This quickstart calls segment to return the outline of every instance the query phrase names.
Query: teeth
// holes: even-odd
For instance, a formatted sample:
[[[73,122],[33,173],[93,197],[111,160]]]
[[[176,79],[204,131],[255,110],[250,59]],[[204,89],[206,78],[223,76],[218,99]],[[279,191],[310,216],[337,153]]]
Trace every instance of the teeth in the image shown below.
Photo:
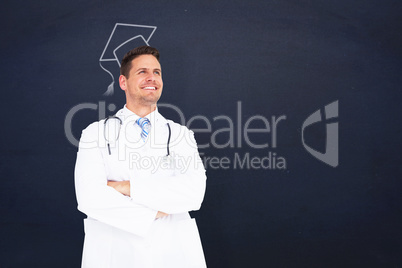
[[[145,87],[144,89],[156,90],[156,88],[154,87]]]

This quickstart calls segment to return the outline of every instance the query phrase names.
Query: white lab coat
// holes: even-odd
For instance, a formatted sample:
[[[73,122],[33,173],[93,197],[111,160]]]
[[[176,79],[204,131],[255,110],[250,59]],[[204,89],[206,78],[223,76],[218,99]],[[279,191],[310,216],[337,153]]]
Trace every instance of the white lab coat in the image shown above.
[[[193,133],[185,127],[166,119],[156,111],[149,115],[152,127],[146,142],[142,141],[140,137],[141,128],[135,124],[137,116],[125,107],[115,114],[123,121],[119,132],[117,119],[109,119],[105,132],[104,120],[91,124],[83,131],[80,142],[75,171],[75,181],[78,209],[88,216],[84,221],[85,235],[82,268],[192,268],[206,267],[202,248],[195,220],[190,218],[188,211],[199,210],[204,196],[206,181],[205,169],[199,156]],[[131,197],[125,196],[106,184],[108,180],[121,181],[130,180]],[[170,150],[170,161],[163,158],[167,153],[168,123],[171,129]],[[158,210],[170,215],[155,220]],[[110,145],[110,155],[107,146],[108,141]]]

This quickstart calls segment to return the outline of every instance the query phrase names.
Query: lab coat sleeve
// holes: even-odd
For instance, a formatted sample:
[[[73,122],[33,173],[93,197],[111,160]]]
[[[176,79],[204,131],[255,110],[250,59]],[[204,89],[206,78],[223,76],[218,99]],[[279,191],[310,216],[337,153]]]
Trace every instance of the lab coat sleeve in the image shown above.
[[[78,205],[78,209],[89,217],[118,228],[140,236],[145,236],[154,221],[157,211],[144,206],[135,202],[130,198],[119,193],[111,187],[107,186],[107,176],[101,151],[97,145],[98,139],[98,123],[94,123],[84,130],[81,137],[77,157],[75,169],[75,186]]]
[[[190,211],[199,210],[204,197],[206,186],[206,173],[197,149],[197,145],[194,137],[194,133],[185,128],[185,136],[182,141],[177,144],[173,149],[173,156],[176,162],[181,161],[185,166],[176,171],[174,175],[166,175],[166,172],[156,172],[146,177],[139,177],[131,179],[131,196],[133,200],[138,203],[156,210],[171,214],[186,212]]]

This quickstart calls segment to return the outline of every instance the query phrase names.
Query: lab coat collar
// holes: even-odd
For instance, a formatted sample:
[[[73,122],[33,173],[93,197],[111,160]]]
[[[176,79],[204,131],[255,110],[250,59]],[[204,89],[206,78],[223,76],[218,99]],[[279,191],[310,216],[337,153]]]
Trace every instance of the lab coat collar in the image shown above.
[[[122,109],[117,112],[116,116],[117,116],[122,119],[123,123],[128,120],[131,122],[135,122],[141,117],[136,114],[130,110],[125,105]],[[157,107],[154,111],[144,117],[149,119],[151,123],[151,126],[157,126],[166,125],[167,121],[159,112]]]
[[[140,139],[140,135],[141,127],[135,122],[141,117],[130,110],[125,106],[115,114],[123,121],[122,132],[125,133],[126,137],[130,137],[130,141],[135,141]],[[163,133],[167,131],[166,124],[167,126],[168,122],[159,112],[156,107],[156,110],[146,116],[150,120],[151,124],[151,130],[148,136],[153,136],[157,133]]]

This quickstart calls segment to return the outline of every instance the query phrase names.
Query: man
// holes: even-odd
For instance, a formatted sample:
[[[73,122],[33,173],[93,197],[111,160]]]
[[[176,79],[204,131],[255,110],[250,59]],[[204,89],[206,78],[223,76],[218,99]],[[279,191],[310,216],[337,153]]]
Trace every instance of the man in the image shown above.
[[[126,105],[112,117],[89,125],[82,133],[77,158],[75,173],[75,181],[78,209],[88,216],[84,221],[85,235],[82,264],[83,268],[163,268],[177,268],[206,267],[201,244],[195,220],[190,218],[188,211],[196,210],[200,208],[205,192],[206,179],[205,170],[200,159],[193,133],[185,127],[166,119],[158,112],[157,103],[162,93],[163,85],[161,67],[159,61],[159,53],[155,48],[145,46],[132,49],[122,59],[119,83],[126,96]]]

